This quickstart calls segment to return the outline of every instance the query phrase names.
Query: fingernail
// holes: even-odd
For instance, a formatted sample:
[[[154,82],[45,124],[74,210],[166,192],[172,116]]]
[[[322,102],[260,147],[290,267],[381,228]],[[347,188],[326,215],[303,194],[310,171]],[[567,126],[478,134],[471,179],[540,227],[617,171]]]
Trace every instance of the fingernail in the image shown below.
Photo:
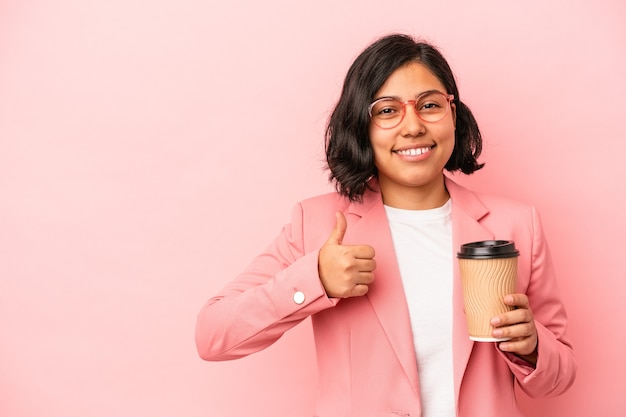
[[[501,337],[503,335],[503,331],[498,329],[497,329],[493,331],[493,336],[497,337]]]
[[[491,319],[490,323],[495,326],[496,325],[500,324],[500,319],[499,317],[495,317]]]

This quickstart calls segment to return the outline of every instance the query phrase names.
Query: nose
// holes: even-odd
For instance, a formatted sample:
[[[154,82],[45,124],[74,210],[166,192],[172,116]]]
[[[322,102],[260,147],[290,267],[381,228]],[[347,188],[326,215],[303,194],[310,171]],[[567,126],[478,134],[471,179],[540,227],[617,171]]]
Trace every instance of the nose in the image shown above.
[[[415,106],[415,102],[411,101],[404,104],[404,108],[405,112],[404,117],[401,123],[401,132],[403,136],[417,136],[423,134],[425,130],[425,124],[418,115]]]

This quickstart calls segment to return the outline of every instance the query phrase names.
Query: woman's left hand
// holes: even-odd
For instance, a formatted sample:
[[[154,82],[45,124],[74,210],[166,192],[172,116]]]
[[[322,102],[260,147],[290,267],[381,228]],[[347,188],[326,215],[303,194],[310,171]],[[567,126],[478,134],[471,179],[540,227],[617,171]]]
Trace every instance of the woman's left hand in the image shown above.
[[[490,322],[494,329],[492,334],[495,337],[501,338],[508,337],[512,339],[499,343],[499,349],[505,352],[509,352],[515,354],[531,364],[536,365],[537,359],[537,348],[538,342],[537,331],[532,312],[529,305],[528,297],[524,294],[510,294],[504,297],[505,304],[515,307],[514,310],[501,314],[492,318]]]

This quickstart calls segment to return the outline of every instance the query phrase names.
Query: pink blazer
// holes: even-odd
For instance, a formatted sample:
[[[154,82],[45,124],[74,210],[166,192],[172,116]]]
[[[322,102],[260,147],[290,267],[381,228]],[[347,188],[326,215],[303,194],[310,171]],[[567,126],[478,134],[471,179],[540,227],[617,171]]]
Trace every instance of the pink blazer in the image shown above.
[[[280,338],[283,333],[309,316],[312,320],[319,369],[319,394],[316,412],[317,417],[352,417],[421,416],[419,380],[408,310],[387,220],[380,192],[366,192],[362,203],[350,203],[334,192],[300,202],[294,209],[291,221],[272,244],[248,266],[246,270],[203,307],[197,320],[196,339],[199,355],[206,360],[231,360],[262,350]],[[474,193],[446,178],[446,183],[452,202],[453,237],[455,252],[462,243],[492,239],[514,240],[520,252],[518,271],[518,291],[528,294],[538,329],[538,360],[536,369],[517,357],[499,351],[494,343],[472,342],[467,336],[458,267],[455,261],[453,293],[453,363],[456,406],[458,417],[519,417],[514,390],[516,385],[533,397],[554,396],[566,391],[574,381],[576,368],[571,346],[566,333],[567,318],[558,290],[552,263],[539,218],[534,208],[503,199]],[[349,222],[343,244],[368,244],[375,248],[377,265],[375,280],[366,296],[339,300],[327,297],[320,283],[317,266],[318,252],[334,227],[336,211],[342,211]]]

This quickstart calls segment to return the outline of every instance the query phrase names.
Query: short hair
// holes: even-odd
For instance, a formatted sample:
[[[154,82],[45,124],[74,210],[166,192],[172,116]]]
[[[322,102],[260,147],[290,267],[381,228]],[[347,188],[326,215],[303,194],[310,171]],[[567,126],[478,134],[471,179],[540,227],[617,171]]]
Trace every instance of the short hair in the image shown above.
[[[327,166],[330,172],[329,181],[334,182],[338,192],[352,201],[360,201],[368,186],[368,180],[377,174],[369,133],[370,118],[368,108],[376,93],[395,70],[411,62],[420,63],[430,70],[443,84],[448,94],[453,94],[456,110],[455,147],[444,168],[450,172],[461,171],[466,174],[470,174],[485,166],[476,161],[482,150],[482,138],[476,121],[469,108],[461,101],[454,75],[447,61],[435,46],[403,34],[392,34],[381,38],[365,49],[355,60],[349,69],[345,78],[340,98],[329,119],[325,137],[325,149]]]

